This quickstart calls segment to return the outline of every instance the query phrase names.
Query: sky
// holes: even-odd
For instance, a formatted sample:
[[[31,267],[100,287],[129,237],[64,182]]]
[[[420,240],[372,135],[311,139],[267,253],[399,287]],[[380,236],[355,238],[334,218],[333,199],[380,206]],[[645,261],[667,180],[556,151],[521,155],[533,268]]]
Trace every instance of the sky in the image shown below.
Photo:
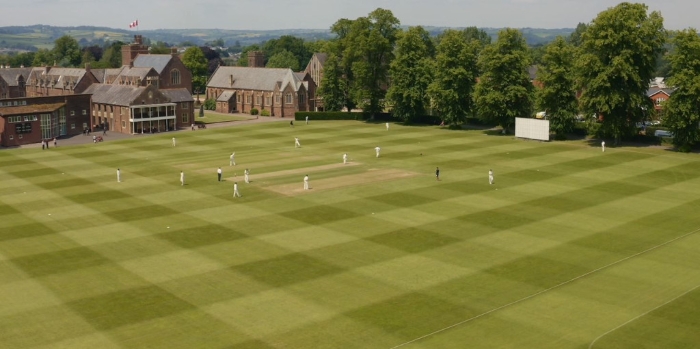
[[[621,1],[602,0],[253,0],[16,0],[0,0],[0,26],[41,24],[59,26],[71,26],[88,25],[127,29],[130,22],[139,19],[139,30],[164,29],[226,29],[249,30],[294,29],[327,29],[340,18],[352,19],[366,15],[378,7],[391,10],[403,25],[413,25],[455,27],[475,26],[479,27],[548,28],[573,28],[580,22],[589,23],[600,12],[616,5]],[[651,11],[660,11],[665,20],[665,27],[669,29],[698,28],[700,21],[700,0],[665,0],[646,3]]]

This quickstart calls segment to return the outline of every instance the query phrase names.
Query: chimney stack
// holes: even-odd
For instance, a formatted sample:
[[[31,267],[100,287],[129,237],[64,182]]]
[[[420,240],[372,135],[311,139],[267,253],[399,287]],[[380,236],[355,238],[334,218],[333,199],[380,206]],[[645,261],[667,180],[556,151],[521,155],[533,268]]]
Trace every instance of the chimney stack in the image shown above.
[[[171,50],[171,55],[174,56],[178,55],[178,48],[176,47],[172,47]]]
[[[90,72],[91,71],[91,67],[89,62],[85,64],[85,68],[86,72]]]

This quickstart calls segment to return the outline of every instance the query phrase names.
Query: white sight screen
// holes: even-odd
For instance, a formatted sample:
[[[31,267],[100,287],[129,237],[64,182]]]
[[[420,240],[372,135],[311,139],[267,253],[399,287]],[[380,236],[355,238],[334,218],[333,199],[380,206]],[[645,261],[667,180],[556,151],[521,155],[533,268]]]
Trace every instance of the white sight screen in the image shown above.
[[[546,141],[549,141],[550,130],[549,125],[549,120],[542,120],[530,118],[515,118],[515,133],[516,137]]]

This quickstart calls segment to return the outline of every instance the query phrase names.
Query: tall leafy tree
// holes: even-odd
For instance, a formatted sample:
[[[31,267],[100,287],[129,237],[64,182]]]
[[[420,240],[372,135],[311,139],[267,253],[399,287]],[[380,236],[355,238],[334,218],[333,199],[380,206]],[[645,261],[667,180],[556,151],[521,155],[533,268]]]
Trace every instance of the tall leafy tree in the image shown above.
[[[182,59],[183,64],[192,72],[192,87],[194,91],[203,91],[206,84],[208,63],[201,49],[198,46],[188,47],[184,53]]]
[[[663,49],[666,34],[663,25],[663,19],[658,11],[648,14],[648,7],[643,4],[634,4],[625,2],[600,13],[583,34],[581,47],[582,51],[577,64],[581,91],[580,104],[585,115],[597,114],[603,116],[602,132],[615,138],[617,144],[622,136],[632,134],[635,130],[634,124],[644,118],[644,110],[652,108],[651,100],[646,96],[650,81],[653,77],[659,54]]]
[[[340,59],[332,52],[327,58],[324,68],[324,74],[317,93],[322,99],[325,110],[332,111],[339,111],[344,107],[349,106],[348,110],[353,109],[349,101],[349,90],[347,84],[347,80],[343,78],[342,69],[340,65]]]
[[[538,109],[545,111],[550,121],[550,127],[559,137],[567,133],[572,131],[575,124],[575,117],[578,107],[578,101],[576,97],[574,64],[576,52],[575,48],[566,42],[564,38],[559,36],[547,46],[538,70],[538,79],[542,86],[536,93]]]
[[[472,26],[473,27],[468,27],[462,30],[463,33],[467,41],[470,42],[473,40],[477,40],[481,48],[482,48],[490,44],[492,40],[489,34],[485,31],[476,27]]]
[[[534,88],[529,78],[528,69],[531,63],[527,45],[521,32],[515,29],[508,28],[500,31],[496,42],[484,48],[479,57],[479,66],[482,74],[474,92],[474,98],[479,118],[499,124],[503,129],[505,134],[514,125],[515,117],[530,117],[533,109],[533,94]]]
[[[407,32],[402,32],[399,36],[396,47],[396,57],[390,65],[391,85],[387,92],[387,100],[392,107],[394,116],[406,121],[410,121],[425,114],[430,102],[427,91],[433,77],[433,58],[435,51],[430,35],[423,27],[410,27]]]
[[[36,67],[43,66],[52,65],[54,61],[54,57],[51,51],[47,49],[39,49],[35,54],[32,62],[32,66]]]
[[[585,23],[583,23],[579,22],[575,29],[570,35],[567,39],[568,42],[575,47],[577,47],[581,46],[583,34],[589,26]]]
[[[477,55],[480,45],[478,40],[467,41],[466,35],[455,30],[449,29],[442,33],[437,50],[434,81],[429,86],[429,95],[432,101],[432,106],[442,120],[450,124],[456,124],[466,121],[466,117],[473,112],[472,95],[478,73],[477,60]]]
[[[285,35],[276,39],[272,39],[264,43],[261,50],[265,53],[266,60],[265,64],[269,63],[272,57],[281,53],[290,58],[289,52],[293,58],[294,57],[297,62],[294,66],[301,67],[305,67],[313,53],[309,49],[302,38],[297,37],[290,35]],[[298,70],[298,68],[293,70]]]
[[[378,8],[365,17],[359,18],[353,22],[350,35],[350,45],[346,47],[345,54],[352,60],[351,69],[353,74],[354,82],[350,85],[353,98],[365,112],[373,115],[383,111],[384,99],[389,82],[389,67],[394,57],[394,48],[399,30],[399,21],[390,10]]]
[[[271,68],[289,68],[295,71],[299,71],[299,61],[297,57],[291,52],[286,50],[282,50],[269,58],[266,67]]]
[[[665,119],[664,123],[674,135],[673,143],[680,151],[688,151],[700,141],[700,59],[700,37],[695,29],[687,29],[677,33],[672,41],[673,48],[668,57],[674,74],[669,80],[669,84],[677,88],[673,93],[671,98],[664,104]]]
[[[59,62],[61,66],[70,66],[74,67],[79,66],[81,62],[82,54],[80,47],[78,43],[72,36],[65,35],[55,40],[54,45],[52,52],[54,59]]]

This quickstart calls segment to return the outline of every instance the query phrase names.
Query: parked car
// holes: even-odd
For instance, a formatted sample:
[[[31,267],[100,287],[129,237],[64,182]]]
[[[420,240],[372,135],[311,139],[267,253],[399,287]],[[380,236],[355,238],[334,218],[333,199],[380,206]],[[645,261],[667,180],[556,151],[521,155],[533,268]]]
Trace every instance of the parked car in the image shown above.
[[[672,132],[665,130],[656,130],[654,134],[654,136],[658,137],[667,138],[672,138],[673,136]]]

